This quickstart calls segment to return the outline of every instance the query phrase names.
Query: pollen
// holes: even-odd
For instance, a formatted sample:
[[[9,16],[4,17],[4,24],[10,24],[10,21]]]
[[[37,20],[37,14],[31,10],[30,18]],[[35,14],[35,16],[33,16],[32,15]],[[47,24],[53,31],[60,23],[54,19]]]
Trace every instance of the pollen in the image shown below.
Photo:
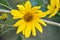
[[[27,22],[29,22],[33,20],[33,15],[30,13],[26,13],[24,16],[24,20]]]

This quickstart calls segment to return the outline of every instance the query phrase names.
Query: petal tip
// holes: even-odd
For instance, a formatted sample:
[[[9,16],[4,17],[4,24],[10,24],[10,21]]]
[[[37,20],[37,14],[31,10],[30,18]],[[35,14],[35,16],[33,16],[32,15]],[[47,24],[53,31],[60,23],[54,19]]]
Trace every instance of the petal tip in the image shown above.
[[[43,33],[43,31],[40,32]]]
[[[47,17],[50,18],[52,18],[52,16]]]

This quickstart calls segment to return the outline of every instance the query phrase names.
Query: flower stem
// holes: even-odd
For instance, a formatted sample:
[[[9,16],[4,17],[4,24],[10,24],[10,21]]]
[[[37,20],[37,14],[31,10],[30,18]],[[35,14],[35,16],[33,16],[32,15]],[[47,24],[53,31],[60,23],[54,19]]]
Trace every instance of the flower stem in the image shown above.
[[[43,19],[47,24],[48,24],[54,25],[60,27],[60,23],[55,23],[57,22],[50,21]]]

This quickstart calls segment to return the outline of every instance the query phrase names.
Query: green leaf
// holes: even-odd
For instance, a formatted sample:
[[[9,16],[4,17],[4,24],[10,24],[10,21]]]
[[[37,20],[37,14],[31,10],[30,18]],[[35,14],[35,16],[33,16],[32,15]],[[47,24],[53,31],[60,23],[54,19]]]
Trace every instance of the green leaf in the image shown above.
[[[16,28],[4,28],[6,29],[2,30],[3,32],[0,34],[4,34]]]
[[[17,6],[15,5],[19,4],[23,4],[26,0],[7,0],[11,6],[15,9],[16,8],[17,10]]]
[[[22,37],[20,36],[18,36],[17,40],[22,40]]]
[[[1,33],[1,24],[0,26],[0,35]]]
[[[59,15],[60,17],[60,11],[58,11],[57,15]]]
[[[12,9],[8,2],[6,1],[8,0],[0,0],[0,5],[9,9]]]
[[[5,24],[12,24],[10,23],[15,21],[12,19],[5,21]]]
[[[43,1],[41,0],[36,1],[38,0],[35,1],[38,2],[38,5],[42,5],[43,3]]]
[[[9,6],[6,0],[0,0],[0,3],[4,4],[8,6]]]
[[[47,5],[49,0],[37,0],[39,1],[36,0],[37,3],[38,1],[38,5],[41,5],[46,6]]]

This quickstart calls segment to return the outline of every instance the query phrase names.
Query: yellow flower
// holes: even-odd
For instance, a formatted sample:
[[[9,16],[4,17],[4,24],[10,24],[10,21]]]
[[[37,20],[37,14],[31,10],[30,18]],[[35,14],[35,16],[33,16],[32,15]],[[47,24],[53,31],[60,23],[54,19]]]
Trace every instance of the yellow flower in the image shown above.
[[[3,20],[7,18],[7,15],[8,14],[4,13],[0,16],[0,20]]]
[[[16,34],[23,32],[21,33],[27,38],[29,38],[32,31],[32,35],[35,36],[36,36],[36,32],[35,28],[39,30],[39,32],[43,33],[43,30],[40,24],[45,25],[43,26],[47,26],[43,20],[39,18],[42,18],[46,16],[46,14],[44,14],[40,9],[39,11],[40,7],[40,6],[31,7],[33,6],[31,5],[30,1],[28,1],[23,5],[17,5],[17,6],[19,10],[15,10],[13,8],[11,11],[12,16],[13,14],[13,19],[17,19],[22,18],[20,20],[16,22],[13,26],[18,27]]]
[[[54,16],[56,16],[54,15],[58,12],[59,8],[59,0],[50,0],[50,5],[48,5],[48,10],[50,10],[50,13],[48,14],[52,14],[48,17],[50,18]]]

